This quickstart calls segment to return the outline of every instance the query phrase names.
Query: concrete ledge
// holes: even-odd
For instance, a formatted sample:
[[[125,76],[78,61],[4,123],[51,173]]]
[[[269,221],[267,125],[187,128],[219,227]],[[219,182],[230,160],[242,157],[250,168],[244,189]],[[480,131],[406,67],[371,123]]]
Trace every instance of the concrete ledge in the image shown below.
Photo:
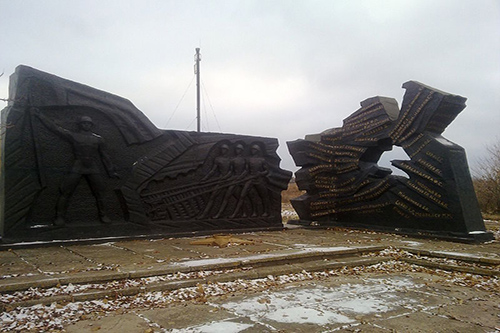
[[[462,261],[466,262],[470,262],[491,265],[500,265],[500,258],[487,257],[470,254],[466,254],[458,253],[443,251],[431,251],[419,249],[408,247],[402,247],[399,249],[409,252],[413,254],[439,258],[453,259]]]
[[[431,268],[491,276],[500,276],[500,270],[481,267],[460,266],[444,263],[437,263],[425,259],[384,257],[386,256],[359,257],[361,254],[376,253],[384,250],[385,246],[370,246],[354,248],[339,248],[335,250],[327,248],[313,248],[308,251],[286,251],[269,255],[228,258],[221,261],[215,260],[195,260],[190,262],[199,264],[191,265],[187,262],[168,264],[158,268],[121,272],[112,270],[104,271],[89,271],[81,273],[69,274],[62,274],[57,277],[34,276],[11,278],[7,280],[0,280],[0,292],[10,292],[26,290],[32,287],[45,288],[54,287],[60,284],[74,284],[97,283],[130,278],[134,279],[139,278],[172,274],[179,272],[186,273],[210,270],[244,269],[238,271],[209,276],[203,279],[195,279],[160,282],[138,287],[132,287],[114,290],[95,290],[77,294],[49,297],[25,301],[6,306],[27,306],[37,304],[49,304],[53,302],[78,301],[84,301],[121,295],[128,296],[144,292],[171,290],[188,287],[193,287],[200,283],[213,282],[227,282],[242,279],[251,279],[262,278],[270,276],[298,273],[304,271],[317,271],[350,267],[372,265],[391,260],[400,260],[408,263]],[[398,248],[419,255],[441,258],[447,258],[489,266],[498,265],[500,260],[495,258],[475,256],[464,254],[439,251],[430,251],[408,247]]]
[[[56,295],[58,296],[44,297],[39,299],[35,299],[23,301],[13,304],[6,305],[6,309],[7,308],[12,306],[13,308],[18,307],[26,307],[33,306],[39,304],[46,305],[51,304],[55,302],[60,303],[70,302],[74,300],[73,299],[71,295]]]
[[[309,271],[317,271],[333,269],[338,269],[343,267],[347,267],[368,266],[373,265],[392,260],[394,258],[388,257],[374,257],[370,258],[364,258],[356,259],[345,261],[324,261],[321,263],[308,263],[301,266],[302,270]]]
[[[61,282],[56,278],[38,277],[35,279],[23,279],[20,281],[16,279],[15,281],[5,281],[5,283],[0,283],[0,292],[11,292],[23,290],[26,290],[30,288],[48,288],[56,286]]]
[[[299,273],[305,270],[312,271],[317,271],[345,267],[351,267],[375,264],[392,259],[385,257],[384,258],[378,257],[379,258],[355,259],[338,262],[334,262],[321,260],[306,264],[290,264],[272,267],[267,266],[253,269],[211,276],[204,279],[194,279],[175,281],[160,282],[140,287],[131,287],[113,290],[101,290],[91,291],[69,295],[61,295],[19,302],[6,305],[11,308],[29,306],[37,304],[42,304],[46,305],[55,302],[86,301],[107,298],[114,298],[118,296],[131,296],[145,292],[152,292],[174,290],[182,288],[196,287],[198,284],[234,281],[240,279],[251,279],[264,278],[270,275],[274,276]]]
[[[424,259],[402,258],[398,259],[408,263],[426,267],[430,268],[461,272],[466,273],[481,275],[492,276],[500,276],[500,271],[492,270],[476,267],[459,266],[450,264],[432,262]]]
[[[63,275],[58,278],[60,284],[67,284],[71,283],[75,284],[94,283],[125,279],[130,277],[129,272],[107,271],[97,271],[95,272],[90,272],[80,273],[73,275]]]

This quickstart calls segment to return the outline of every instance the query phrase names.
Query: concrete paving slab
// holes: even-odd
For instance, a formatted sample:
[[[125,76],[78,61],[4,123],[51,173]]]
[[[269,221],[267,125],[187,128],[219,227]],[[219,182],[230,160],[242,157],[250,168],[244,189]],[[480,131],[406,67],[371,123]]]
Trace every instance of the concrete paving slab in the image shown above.
[[[155,259],[159,262],[175,262],[184,259],[197,259],[205,257],[205,255],[191,248],[186,240],[181,246],[178,241],[174,239],[155,239],[151,240],[126,241],[116,242],[116,246],[132,250],[138,254],[151,257]],[[187,239],[192,241],[192,238]]]
[[[189,257],[193,256],[194,257],[198,256],[198,254],[192,251],[188,250],[179,250],[172,246],[172,240],[166,239],[156,239],[152,240],[142,240],[124,241],[116,242],[115,246],[129,250],[141,255],[152,258],[160,262],[169,261],[174,261],[179,260],[179,258]]]
[[[120,269],[137,269],[142,267],[146,267],[157,264],[157,260],[153,259],[123,248],[115,246],[109,243],[103,243],[105,244],[87,245],[73,246],[67,247],[73,252],[87,258],[90,262],[97,266],[103,265],[113,267],[117,267]]]
[[[431,239],[413,239],[409,238],[406,240],[413,242],[418,243],[418,248],[420,248],[431,251],[439,251],[461,253],[467,253],[472,254],[478,256],[492,256],[496,257],[500,256],[500,241],[494,241],[484,244],[467,244],[455,242],[449,242],[441,240]]]
[[[260,233],[251,233],[249,234],[242,234],[234,235],[234,237],[245,240],[254,241],[254,244],[230,244],[229,246],[221,248],[217,246],[201,245],[195,245],[191,244],[192,241],[205,239],[206,237],[185,238],[174,240],[171,245],[177,249],[189,249],[192,253],[204,258],[235,257],[241,255],[247,255],[253,253],[265,253],[289,247],[278,244],[270,244],[264,241],[265,237],[261,236]],[[193,255],[183,256],[192,259]]]
[[[192,328],[201,325],[206,325],[207,323],[225,321],[236,318],[233,314],[223,309],[206,304],[197,304],[193,302],[185,302],[184,304],[164,309],[159,309],[140,311],[139,313],[150,321],[156,323],[164,329],[179,329]]]
[[[13,250],[15,253],[28,263],[39,269],[41,271],[45,273],[53,273],[77,271],[83,270],[94,266],[94,265],[78,255],[69,251],[63,247],[49,247],[41,249],[19,249]]]
[[[11,250],[14,252],[20,257],[28,263],[39,269],[43,272],[53,272],[76,271],[88,268],[93,266],[93,264],[89,262],[84,258],[76,254],[72,253],[63,247],[48,247],[41,249],[32,248],[28,249],[21,249]]]
[[[258,239],[261,239],[264,244],[266,244],[286,248],[295,248],[295,244],[300,244],[305,243],[306,238],[302,237],[303,233],[308,231],[304,229],[288,229],[283,231],[269,232],[264,232],[254,233]],[[315,241],[311,240],[310,243],[316,243]]]
[[[474,284],[475,283],[470,283],[470,286],[462,286],[454,284],[450,285],[449,279],[441,278],[432,283],[428,283],[429,292],[431,292],[436,295],[462,301],[477,297],[482,298],[488,298],[492,296],[490,292],[478,289],[475,289],[472,295],[470,291]]]
[[[231,245],[225,248],[220,248],[216,246],[198,245],[193,245],[193,249],[209,257],[223,258],[227,258],[236,257],[241,255],[258,254],[263,253],[267,253],[283,249],[283,247],[278,246],[270,244],[266,244],[261,242],[256,242],[255,244],[241,245]],[[252,238],[246,237],[244,239],[250,239]],[[238,236],[239,239],[243,237]]]
[[[298,287],[285,288],[277,291],[264,292],[249,296],[243,295],[212,303],[241,317],[250,318],[255,322],[275,330],[280,330],[298,332],[323,332],[327,330],[337,329],[347,324],[359,324],[367,320],[373,319],[377,320],[380,315],[388,317],[407,312],[409,308],[419,304],[418,296],[409,296],[406,288],[416,288],[420,287],[412,279],[406,276],[398,276],[383,279],[377,278],[350,280],[358,283],[348,283],[344,282],[334,287],[330,283],[333,279],[326,281],[314,281]]]
[[[40,274],[33,265],[30,265],[24,261],[12,251],[0,251],[0,279],[3,279],[9,277],[30,274]]]
[[[487,330],[493,332],[500,329],[500,304],[496,303],[489,299],[479,299],[475,298],[474,300],[468,300],[444,307],[440,307],[435,310],[435,314],[464,322],[466,322],[480,326]],[[497,308],[497,313],[488,310]]]
[[[343,327],[335,331],[336,332],[346,332],[367,333],[386,333],[391,332],[386,329],[381,327],[380,327],[375,323],[365,323],[363,324],[359,324],[353,325],[349,327]]]
[[[314,260],[318,260],[318,258],[324,258],[338,256],[357,256],[362,248],[350,247],[317,247],[315,248],[306,248],[294,249],[290,248],[277,251],[252,254],[246,254],[235,257],[210,257],[206,259],[184,260],[172,263],[170,267],[180,269],[209,269],[232,268],[237,267],[242,265],[255,267],[269,265],[276,265],[280,263],[303,262]]]
[[[398,332],[426,332],[455,333],[459,332],[476,333],[483,333],[487,332],[484,327],[473,323],[469,323],[423,312],[415,312],[393,318],[382,320],[376,323],[381,327]]]
[[[328,229],[302,229],[292,229],[284,231],[275,235],[271,233],[268,236],[266,233],[266,239],[281,244],[285,244],[290,247],[325,246],[353,246],[351,245],[365,246],[380,245],[387,246],[391,243],[403,238],[402,236],[360,231],[356,231],[338,228]]]
[[[220,304],[220,307],[232,312],[236,315],[250,319],[254,322],[272,329],[277,330],[289,331],[293,328],[293,332],[316,332],[335,328],[354,321],[348,317],[326,308],[321,308],[321,291],[312,292],[312,289],[294,289],[284,290],[286,291],[260,293],[249,297],[245,296],[233,297]],[[330,295],[333,297],[341,297],[342,293]]]
[[[93,333],[97,332],[118,333],[130,332],[131,333],[139,333],[150,332],[154,332],[147,321],[135,314],[124,314],[122,315],[118,315],[103,317],[99,319],[82,320],[65,328],[67,333],[82,333],[86,332]]]

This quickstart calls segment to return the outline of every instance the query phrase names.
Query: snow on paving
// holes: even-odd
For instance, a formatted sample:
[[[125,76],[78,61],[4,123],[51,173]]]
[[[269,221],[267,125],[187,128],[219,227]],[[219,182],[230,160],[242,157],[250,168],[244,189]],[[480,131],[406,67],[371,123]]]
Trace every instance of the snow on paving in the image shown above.
[[[170,265],[180,267],[199,267],[217,265],[221,265],[230,263],[245,262],[256,260],[261,260],[266,259],[286,257],[296,254],[309,253],[319,252],[323,253],[343,251],[356,249],[352,247],[305,247],[299,249],[295,251],[289,251],[285,253],[267,253],[248,256],[242,256],[235,258],[215,258],[205,259],[189,260],[177,262],[174,262]]]
[[[422,245],[423,245],[423,243],[415,241],[406,241],[404,240],[400,242],[404,243],[408,244],[406,245],[418,247]]]
[[[358,314],[365,314],[387,312],[401,306],[417,303],[417,301],[408,297],[402,298],[396,294],[411,288],[420,288],[409,278],[366,279],[363,284],[348,284],[336,287],[317,286],[306,288],[288,288],[284,290],[268,292],[260,295],[234,302],[229,302],[222,304],[223,308],[231,311],[240,316],[248,317],[258,323],[264,318],[276,322],[301,324],[308,323],[323,325],[338,323],[344,324],[355,322]]]
[[[248,324],[238,323],[226,320],[226,321],[213,322],[206,324],[191,327],[188,329],[173,329],[168,332],[175,333],[185,333],[189,332],[194,333],[220,333],[222,332],[227,333],[231,333],[231,332],[235,333],[240,332],[252,327],[254,325]]]

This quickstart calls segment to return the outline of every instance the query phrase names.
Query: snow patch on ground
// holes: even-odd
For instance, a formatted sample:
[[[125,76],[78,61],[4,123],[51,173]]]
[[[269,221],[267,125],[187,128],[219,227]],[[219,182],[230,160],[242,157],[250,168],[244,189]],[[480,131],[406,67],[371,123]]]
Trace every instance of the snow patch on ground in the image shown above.
[[[422,243],[421,242],[413,241],[401,241],[404,243],[408,244],[409,246],[413,246],[417,247],[422,245]]]
[[[359,315],[364,315],[374,313],[386,312],[418,302],[410,297],[401,297],[401,293],[405,292],[408,288],[420,288],[410,278],[380,278],[378,279],[367,279],[365,284],[351,284],[334,287],[317,286],[306,288],[289,288],[284,290],[264,293],[238,301],[223,303],[221,307],[239,316],[246,317],[256,322],[264,320],[274,322],[304,324],[308,323],[320,325],[353,323]]]
[[[331,252],[344,251],[354,249],[347,247],[313,247],[309,248],[301,248],[291,252],[283,253],[260,254],[256,255],[246,256],[234,258],[218,258],[208,259],[188,260],[179,262],[175,262],[171,264],[172,266],[183,267],[199,267],[225,264],[229,263],[246,262],[253,260],[257,260],[273,258],[286,257],[294,254],[307,253],[322,252],[320,253]]]
[[[188,328],[184,329],[177,329],[169,330],[169,332],[174,333],[223,333],[221,332],[228,333],[237,333],[245,330],[253,326],[250,324],[238,323],[230,321],[222,321],[218,322],[213,322],[206,324]]]

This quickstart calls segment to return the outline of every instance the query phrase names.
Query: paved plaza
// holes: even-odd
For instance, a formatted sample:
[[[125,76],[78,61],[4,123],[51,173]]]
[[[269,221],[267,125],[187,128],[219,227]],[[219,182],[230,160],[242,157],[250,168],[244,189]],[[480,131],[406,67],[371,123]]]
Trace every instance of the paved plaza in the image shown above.
[[[0,251],[0,307],[0,331],[129,332],[500,332],[500,244],[498,240],[483,244],[466,244],[426,238],[413,238],[392,234],[335,228],[331,229],[314,229],[292,228],[281,231],[248,233],[216,238],[205,237],[129,240],[92,244],[62,244],[40,247],[13,247]],[[491,221],[488,225],[493,230],[499,223]]]

